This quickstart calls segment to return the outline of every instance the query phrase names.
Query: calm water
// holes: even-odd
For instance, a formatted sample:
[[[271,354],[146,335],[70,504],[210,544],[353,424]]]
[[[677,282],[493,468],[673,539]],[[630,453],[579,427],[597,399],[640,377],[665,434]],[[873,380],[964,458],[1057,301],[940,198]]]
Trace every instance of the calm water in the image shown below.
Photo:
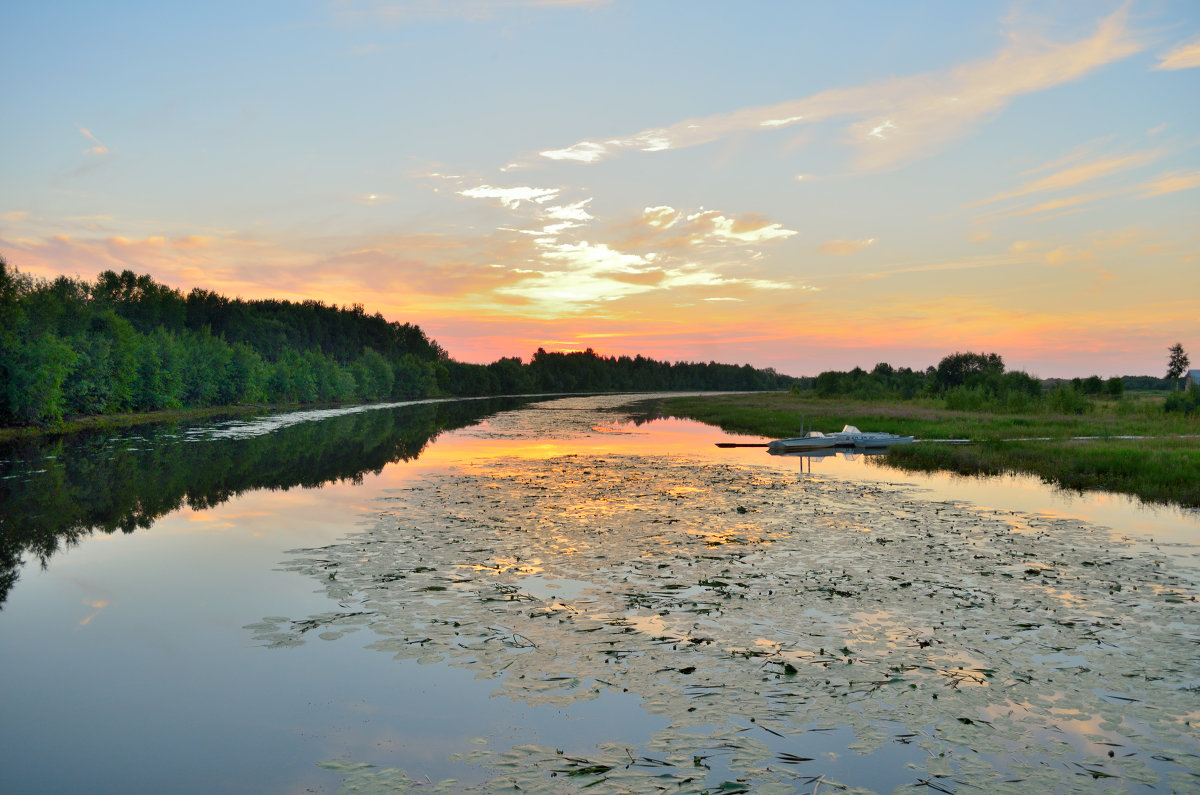
[[[1200,623],[1194,600],[1200,585],[1200,517],[1107,495],[1068,496],[1022,478],[979,480],[902,473],[861,457],[777,457],[758,449],[717,449],[726,434],[699,424],[665,419],[634,423],[618,408],[626,399],[607,397],[539,401],[461,401],[289,415],[5,449],[0,467],[0,792],[319,792],[424,789],[530,789],[607,791],[702,790],[810,791],[839,783],[880,792],[928,781],[943,789],[1200,790]]]

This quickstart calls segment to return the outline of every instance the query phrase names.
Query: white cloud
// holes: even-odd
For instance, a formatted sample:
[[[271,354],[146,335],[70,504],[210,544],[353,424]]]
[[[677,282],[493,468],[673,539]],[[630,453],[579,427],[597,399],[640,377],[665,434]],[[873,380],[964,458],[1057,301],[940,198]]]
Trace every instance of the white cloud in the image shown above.
[[[1013,190],[1003,192],[982,200],[972,203],[971,207],[1020,197],[1035,193],[1059,190],[1075,186],[1149,164],[1163,155],[1160,149],[1126,155],[1107,156],[1072,165],[1026,183]],[[1025,173],[1035,173],[1046,170],[1049,166],[1044,166]],[[1071,163],[1078,159],[1071,157]],[[1057,163],[1066,162],[1062,158]]]
[[[499,188],[487,185],[460,191],[459,195],[470,198],[491,199],[497,199],[504,206],[510,209],[516,209],[524,202],[542,204],[557,197],[560,191],[554,188],[538,188],[525,186],[506,188]]]
[[[670,206],[657,206],[644,209],[642,218],[646,224],[659,229],[669,229],[677,223],[683,215]]]
[[[802,122],[813,123],[844,116],[861,117],[849,126],[851,142],[859,149],[859,167],[864,170],[881,170],[921,156],[969,132],[977,123],[1002,110],[1014,98],[1073,81],[1104,65],[1136,53],[1145,47],[1127,29],[1124,8],[1099,21],[1093,35],[1068,43],[1048,42],[1034,33],[1010,33],[1008,45],[993,56],[960,65],[945,72],[914,75],[846,89],[827,90],[801,99],[683,121],[666,127],[649,129],[626,137],[583,140],[567,147],[539,152],[543,158],[592,164],[627,151],[654,152],[706,144],[738,132],[776,128]]]
[[[623,275],[640,275],[652,266],[652,258],[619,253],[604,244],[580,243],[561,243],[551,240],[538,240],[543,267],[517,283],[497,289],[498,293],[522,297],[540,304],[544,311],[568,313],[632,295],[653,290],[655,286],[613,277]]]
[[[593,216],[585,209],[593,199],[589,198],[564,206],[554,206],[546,208],[543,213],[544,218],[556,220],[583,222],[593,220]]]
[[[539,153],[542,157],[553,160],[566,160],[587,163],[597,162],[609,154],[621,149],[632,149],[644,152],[657,152],[673,148],[672,136],[668,129],[658,128],[638,133],[629,137],[598,141],[583,141],[563,149],[543,151]]]
[[[568,160],[586,163],[599,162],[608,151],[607,147],[602,143],[584,141],[563,149],[543,151],[539,153],[542,157],[553,160]]]
[[[786,229],[781,224],[770,222],[757,216],[731,218],[720,212],[701,209],[688,215],[669,206],[646,207],[637,222],[654,234],[674,229],[674,245],[731,244],[752,244],[787,239],[798,233],[794,230]]]
[[[798,232],[782,227],[779,223],[757,224],[742,222],[720,215],[716,215],[711,218],[713,229],[713,236],[720,239],[742,243],[759,243],[774,240],[782,240],[794,236]]]
[[[803,120],[805,116],[799,116],[799,115],[781,119],[770,119],[760,122],[760,126],[768,128],[780,127],[790,125]],[[719,300],[717,299],[708,299],[711,300]]]
[[[727,277],[710,270],[704,270],[696,266],[684,266],[667,272],[662,284],[668,288],[695,287],[722,287],[741,286],[761,290],[790,290],[793,286],[784,282],[762,279]]]
[[[1176,70],[1200,67],[1200,37],[1188,43],[1182,44],[1164,55],[1158,56],[1161,62],[1154,68],[1158,70]]]
[[[1141,192],[1138,198],[1149,198],[1200,187],[1200,170],[1189,172],[1176,171],[1162,175],[1138,188]]]

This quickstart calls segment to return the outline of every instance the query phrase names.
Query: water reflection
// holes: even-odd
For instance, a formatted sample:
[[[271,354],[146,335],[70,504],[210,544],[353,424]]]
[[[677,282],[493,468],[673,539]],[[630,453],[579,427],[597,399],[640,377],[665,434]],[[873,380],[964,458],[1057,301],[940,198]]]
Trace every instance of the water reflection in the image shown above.
[[[185,505],[195,509],[211,508],[249,490],[310,488],[337,481],[359,482],[366,474],[379,472],[389,463],[416,459],[433,439],[446,430],[472,425],[494,412],[515,408],[529,401],[514,398],[472,401],[439,401],[269,415],[253,420],[191,426],[150,426],[124,435],[86,434],[45,441],[21,441],[0,449],[0,605],[16,581],[24,554],[35,555],[44,565],[55,552],[94,532],[134,531]]]
[[[814,780],[880,789],[937,781],[948,791],[1016,782],[1033,791],[1071,791],[1076,769],[1127,786],[1191,782],[1194,739],[1194,666],[1196,574],[1189,566],[1117,541],[1089,523],[943,501],[908,485],[806,477],[766,455],[746,466],[702,454],[679,455],[663,437],[637,451],[611,449],[614,435],[597,432],[555,456],[489,455],[484,446],[449,470],[427,472],[377,501],[373,523],[334,543],[292,552],[284,567],[305,575],[330,598],[316,611],[267,616],[246,627],[260,644],[283,650],[318,641],[362,645],[396,659],[463,669],[524,709],[548,705],[568,711],[581,703],[634,693],[646,713],[668,721],[644,743],[617,732],[565,757],[560,746],[490,743],[458,758],[503,774],[503,778],[459,791],[494,791],[502,785],[536,791],[558,772],[621,791],[718,791],[732,777],[754,791],[799,791]],[[416,781],[363,764],[337,767],[349,790],[372,783],[407,791]],[[502,443],[523,432],[519,417],[497,417],[484,437]],[[819,757],[813,733],[844,728],[837,757]],[[1097,716],[1101,720],[1085,734],[1073,730]],[[1119,744],[1121,757],[1101,756]]]
[[[881,792],[922,779],[945,789],[996,788],[998,770],[1026,791],[1195,789],[1197,522],[1120,503],[1064,502],[1034,479],[972,479],[905,473],[841,456],[815,460],[713,446],[733,437],[682,419],[631,426],[608,409],[629,398],[543,402],[444,433],[421,451],[423,433],[406,437],[382,417],[273,417],[281,442],[310,425],[323,436],[260,449],[247,438],[267,428],[262,421],[180,429],[158,441],[126,434],[90,463],[49,449],[4,473],[51,480],[80,467],[112,477],[111,457],[155,462],[153,446],[205,448],[258,458],[257,475],[330,458],[311,475],[323,488],[282,491],[301,476],[200,511],[181,508],[128,538],[100,533],[57,557],[45,572],[29,564],[0,615],[0,655],[7,677],[0,731],[1,791],[187,791],[192,792],[407,791],[453,777],[441,791],[486,791],[508,769],[534,792],[585,788],[603,767],[615,778],[587,791],[738,790],[735,779],[754,771],[759,791],[833,791],[832,779]],[[203,474],[139,468],[149,494]],[[0,480],[9,517],[12,482]],[[1190,541],[1162,545],[1166,530]]]

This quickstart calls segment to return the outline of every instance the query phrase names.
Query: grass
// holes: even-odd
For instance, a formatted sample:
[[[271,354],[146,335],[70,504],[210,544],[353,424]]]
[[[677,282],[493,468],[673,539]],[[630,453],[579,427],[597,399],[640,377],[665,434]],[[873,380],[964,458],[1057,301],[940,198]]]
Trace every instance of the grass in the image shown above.
[[[730,432],[772,437],[798,436],[805,428],[834,432],[849,423],[865,430],[913,435],[918,439],[968,439],[970,445],[916,444],[896,448],[887,455],[887,464],[914,471],[946,471],[969,475],[1032,474],[1055,486],[1071,490],[1102,490],[1130,494],[1145,502],[1200,507],[1200,418],[1163,412],[1161,396],[1134,396],[1118,401],[1098,400],[1093,411],[1080,415],[1037,413],[1022,414],[947,410],[931,399],[874,402],[841,398],[826,399],[785,393],[749,394],[671,398],[658,404],[662,413],[712,424]],[[1123,436],[1149,437],[1140,439],[1113,438]]]

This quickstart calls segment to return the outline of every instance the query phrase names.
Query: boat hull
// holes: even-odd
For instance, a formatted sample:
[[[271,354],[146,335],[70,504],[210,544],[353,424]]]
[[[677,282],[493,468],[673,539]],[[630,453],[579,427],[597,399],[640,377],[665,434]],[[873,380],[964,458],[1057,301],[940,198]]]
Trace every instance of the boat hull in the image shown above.
[[[774,440],[768,444],[768,449],[786,452],[808,450],[828,449],[837,446],[837,440],[830,437],[823,438],[801,437]]]
[[[862,432],[850,425],[843,431],[831,434],[816,433],[800,437],[777,439],[767,444],[769,450],[777,452],[795,452],[835,448],[880,449],[913,442],[914,437],[880,432]]]
[[[864,433],[866,434],[848,435],[838,442],[838,446],[861,448],[881,448],[914,442],[914,436],[901,436],[893,434],[884,434]]]

